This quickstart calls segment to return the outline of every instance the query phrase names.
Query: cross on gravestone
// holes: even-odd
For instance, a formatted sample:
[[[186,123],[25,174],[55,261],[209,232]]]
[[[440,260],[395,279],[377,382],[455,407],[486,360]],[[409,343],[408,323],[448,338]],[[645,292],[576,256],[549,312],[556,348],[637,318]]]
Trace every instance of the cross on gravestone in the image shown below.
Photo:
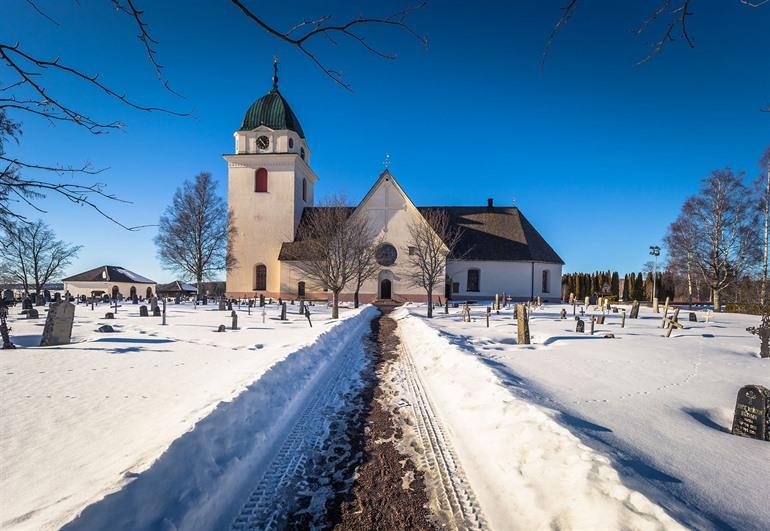
[[[114,309],[114,313],[117,314],[118,306],[118,302],[117,298],[112,302],[114,303],[113,305]]]
[[[4,296],[0,303],[0,336],[2,339],[2,349],[15,349],[15,345],[10,341],[9,330],[7,326],[7,322],[8,308],[6,300]]]
[[[671,333],[674,328],[681,329],[685,327],[680,323],[678,321],[678,315],[680,311],[680,308],[675,308],[673,313],[670,318],[665,318],[664,322],[667,328],[665,337],[670,337]]]
[[[148,310],[147,306],[143,305],[142,304],[139,308],[139,316],[142,317],[148,317]]]
[[[305,315],[307,319],[309,326],[312,328],[311,314],[309,308],[307,307],[305,307]]]
[[[232,320],[231,327],[232,330],[237,330],[238,328],[238,318],[237,313],[235,310],[231,310],[231,316]]]
[[[666,324],[666,320],[668,316],[669,302],[669,297],[667,297],[664,304],[664,310],[661,325],[662,328],[665,328]]]
[[[529,322],[527,310],[525,304],[518,304],[516,309],[517,315],[517,329],[518,335],[517,340],[517,344],[530,344],[530,337]]]
[[[747,385],[740,389],[737,396],[733,422],[731,434],[766,441],[770,441],[770,390],[760,385]]]
[[[766,314],[762,318],[762,320],[758,327],[750,327],[746,328],[747,332],[758,336],[760,340],[760,352],[759,354],[761,358],[770,358],[770,315]]]
[[[585,323],[582,319],[578,319],[576,323],[576,333],[584,333],[585,331]]]
[[[41,339],[40,346],[52,346],[65,344],[69,344],[74,320],[75,305],[68,302],[61,303],[52,305],[49,310]]]
[[[632,304],[632,307],[628,317],[631,319],[637,319],[638,317],[639,312],[640,308],[640,304],[638,300],[634,300]]]

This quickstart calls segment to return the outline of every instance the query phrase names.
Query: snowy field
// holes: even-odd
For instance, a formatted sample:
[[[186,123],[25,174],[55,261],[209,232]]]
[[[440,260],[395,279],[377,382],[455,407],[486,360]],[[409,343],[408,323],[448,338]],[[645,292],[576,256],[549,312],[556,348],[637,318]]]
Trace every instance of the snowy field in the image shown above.
[[[627,319],[621,330],[619,314],[609,314],[605,325],[596,325],[596,335],[576,334],[571,306],[550,305],[531,313],[532,345],[516,345],[516,324],[509,309],[493,315],[489,329],[485,327],[484,304],[473,307],[473,323],[462,322],[458,309],[439,310],[433,320],[422,319],[425,307],[411,304],[393,315],[400,319],[401,336],[424,381],[434,406],[449,433],[472,486],[493,529],[673,529],[682,526],[704,529],[767,529],[770,516],[767,486],[770,475],[770,443],[729,435],[738,388],[749,383],[770,387],[770,360],[758,358],[759,341],[744,330],[758,323],[758,317],[724,314],[705,324],[705,314],[698,312],[699,323],[689,323],[684,310],[679,319],[687,327],[663,338],[660,315],[643,307],[638,320]],[[560,308],[567,308],[568,320],[559,320]],[[616,339],[602,338],[611,331]]]
[[[341,309],[341,320],[331,321],[326,306],[311,306],[312,329],[295,306],[288,306],[288,321],[280,321],[278,305],[268,306],[264,323],[260,308],[238,310],[239,330],[230,330],[230,312],[216,310],[216,306],[168,305],[168,326],[162,326],[160,317],[139,317],[138,306],[123,302],[114,320],[101,319],[110,308],[101,304],[92,311],[89,305],[77,305],[71,345],[45,348],[38,347],[46,312],[36,321],[19,316],[20,306],[10,309],[9,324],[17,350],[2,351],[2,402],[0,414],[0,529],[57,529],[77,515],[84,507],[120,489],[142,502],[147,524],[158,529],[157,512],[189,513],[191,504],[217,511],[204,503],[210,492],[237,488],[239,463],[258,463],[254,441],[270,441],[281,428],[280,420],[290,413],[294,399],[325,362],[350,341],[359,341],[375,311],[371,308]],[[101,324],[113,324],[117,333],[105,334],[95,331]],[[229,328],[224,334],[213,331],[222,323]],[[136,514],[137,508],[123,500],[122,505]],[[150,487],[128,489],[129,482]],[[140,476],[151,467],[159,471]]]

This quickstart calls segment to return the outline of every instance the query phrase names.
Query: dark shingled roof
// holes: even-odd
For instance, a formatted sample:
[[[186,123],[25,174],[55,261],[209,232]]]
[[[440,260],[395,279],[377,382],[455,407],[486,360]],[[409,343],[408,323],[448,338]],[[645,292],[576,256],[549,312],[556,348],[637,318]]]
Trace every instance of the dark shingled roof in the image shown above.
[[[302,138],[306,138],[298,119],[287,102],[276,88],[271,91],[254,102],[247,111],[244,117],[240,130],[251,130],[263,125],[274,130],[290,130],[295,132]]]
[[[63,279],[63,281],[83,281],[106,282],[120,282],[142,284],[155,284],[155,282],[122,267],[106,265]]]
[[[462,229],[462,235],[455,252],[465,260],[542,262],[564,264],[562,259],[516,207],[463,207],[418,207],[418,211],[441,210],[447,212],[451,224]],[[304,258],[304,247],[298,238],[294,241],[283,243],[278,260],[295,260]],[[300,226],[307,220],[307,215],[312,209],[321,207],[308,207],[303,210]],[[350,207],[350,214],[356,209]]]
[[[157,286],[156,291],[159,293],[189,293],[193,294],[197,293],[197,288],[193,285],[178,280],[170,283]]]

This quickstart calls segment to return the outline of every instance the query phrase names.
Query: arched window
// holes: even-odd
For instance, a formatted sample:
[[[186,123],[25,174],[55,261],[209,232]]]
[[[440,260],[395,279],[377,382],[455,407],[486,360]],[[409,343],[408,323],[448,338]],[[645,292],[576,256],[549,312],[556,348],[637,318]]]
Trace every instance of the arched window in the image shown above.
[[[302,200],[306,202],[307,200],[307,183],[306,179],[303,178],[302,185]]]
[[[288,141],[288,145],[289,149],[293,149],[294,147],[294,139],[291,137],[289,137]]]
[[[152,288],[151,287],[147,287],[146,292],[146,298],[148,299],[152,298],[153,294]]]
[[[467,273],[467,283],[466,292],[480,292],[480,270],[476,269],[469,269]]]
[[[305,282],[303,281],[299,281],[297,287],[297,292],[298,298],[304,298],[305,296]]]
[[[300,150],[300,154],[302,159],[304,160],[305,158],[305,151],[304,147],[301,147]]]
[[[550,292],[549,285],[549,271],[547,270],[543,270],[542,273],[542,292],[544,293],[548,293]]]
[[[255,290],[266,290],[267,270],[265,265],[260,264],[256,266],[255,271]]]
[[[116,285],[112,287],[112,297],[113,299],[117,299],[119,294],[119,289]]]
[[[259,192],[264,193],[268,191],[268,173],[265,168],[261,168],[255,171],[255,192]]]

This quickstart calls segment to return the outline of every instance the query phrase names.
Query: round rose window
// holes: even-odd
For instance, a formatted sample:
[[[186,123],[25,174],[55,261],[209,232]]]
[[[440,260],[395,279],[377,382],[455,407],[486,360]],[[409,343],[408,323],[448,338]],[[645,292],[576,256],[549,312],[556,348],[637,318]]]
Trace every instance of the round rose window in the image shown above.
[[[383,244],[378,247],[376,253],[376,257],[377,263],[383,266],[390,266],[394,264],[396,260],[397,256],[397,250],[393,245],[389,244]]]

